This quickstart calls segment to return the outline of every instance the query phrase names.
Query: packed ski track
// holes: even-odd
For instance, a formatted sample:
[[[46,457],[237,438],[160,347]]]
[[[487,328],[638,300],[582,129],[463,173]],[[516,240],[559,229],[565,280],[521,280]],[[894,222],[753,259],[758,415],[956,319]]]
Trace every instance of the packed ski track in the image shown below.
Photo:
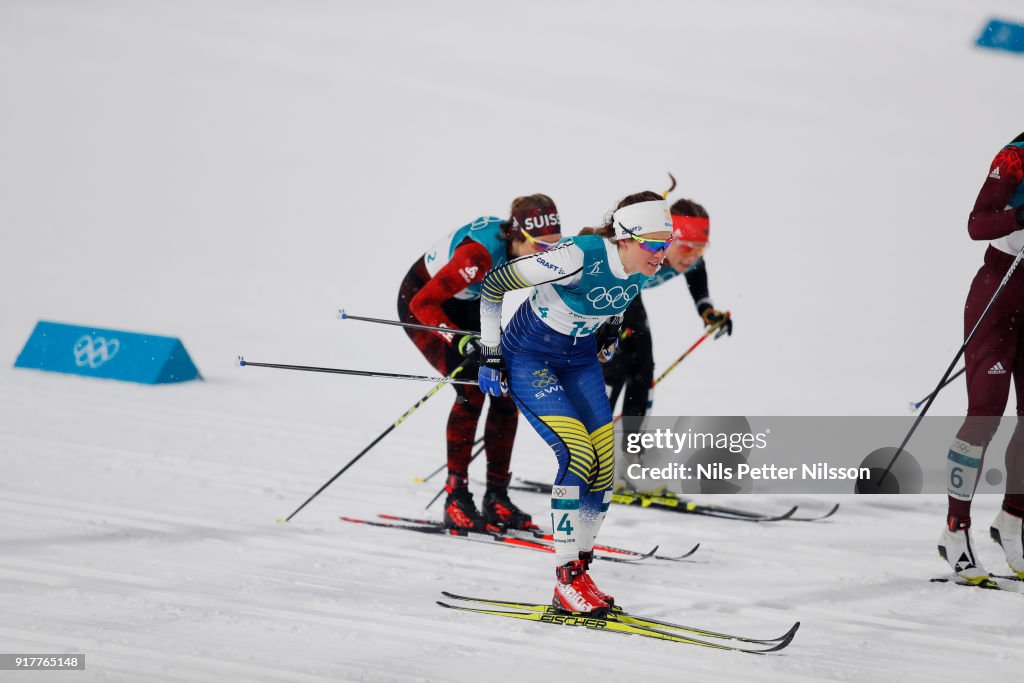
[[[148,389],[6,371],[3,384],[3,455],[8,473],[1,502],[4,553],[0,561],[6,608],[0,637],[8,651],[86,651],[90,668],[76,675],[93,680],[471,680],[485,670],[506,681],[523,674],[545,681],[558,675],[568,656],[583,673],[641,676],[672,676],[682,668],[701,680],[886,680],[898,669],[903,680],[940,680],[959,670],[1010,674],[1019,663],[1020,596],[928,582],[942,573],[931,538],[944,501],[939,497],[873,502],[850,496],[833,502],[806,497],[746,496],[740,501],[746,508],[771,511],[797,504],[807,512],[841,502],[840,513],[823,522],[748,523],[616,506],[601,540],[610,545],[654,545],[671,554],[701,542],[701,551],[683,562],[601,563],[601,577],[635,614],[754,637],[772,637],[799,620],[803,627],[785,653],[759,658],[619,635],[450,613],[434,605],[442,591],[507,600],[545,601],[550,591],[550,564],[544,556],[508,548],[343,524],[338,514],[374,517],[380,512],[418,517],[435,489],[391,472],[422,473],[434,465],[417,440],[396,435],[374,456],[387,466],[357,465],[349,481],[325,494],[288,524],[274,522],[301,502],[368,433],[229,412],[210,413],[203,393],[245,393],[245,384]],[[547,476],[546,454],[536,450],[519,459],[525,477]],[[519,491],[516,499],[542,519],[547,497]],[[962,649],[954,664],[933,655],[953,641]],[[901,534],[881,533],[898,514]],[[980,501],[981,518],[996,511],[992,501]],[[999,551],[989,544],[981,552],[995,564]],[[36,406],[45,398],[47,421],[40,421]]]
[[[1019,2],[945,0],[634,3],[627,9],[572,2],[487,6],[458,2],[355,5],[328,3],[6,0],[0,8],[0,350],[0,515],[0,653],[85,653],[84,672],[0,673],[0,680],[153,681],[522,681],[526,680],[883,681],[1001,680],[1020,676],[1024,583],[992,592],[929,581],[947,573],[935,550],[945,511],[944,496],[740,496],[697,499],[771,514],[839,512],[820,522],[753,523],[614,505],[597,542],[672,556],[702,544],[686,561],[599,562],[599,583],[635,615],[758,638],[775,637],[800,621],[794,642],[780,653],[758,656],[442,609],[442,592],[508,601],[545,602],[554,587],[551,557],[514,548],[345,523],[339,517],[440,516],[440,504],[423,511],[443,482],[413,483],[442,463],[449,388],[427,402],[289,523],[278,523],[421,397],[430,384],[238,367],[238,354],[252,361],[430,374],[429,367],[400,330],[334,318],[335,310],[391,318],[400,278],[429,244],[478,215],[501,215],[515,195],[542,191],[555,197],[566,226],[594,225],[626,193],[663,187],[668,169],[715,217],[708,263],[712,296],[736,320],[733,337],[705,343],[656,390],[656,415],[894,415],[932,388],[961,342],[963,301],[984,247],[967,239],[965,221],[993,150],[1020,132],[1019,58],[981,52],[970,45],[991,12],[1019,16]],[[9,368],[39,319],[180,336],[205,380],[155,388]],[[703,331],[681,283],[645,294],[661,369]],[[550,481],[555,459],[522,420],[511,467],[518,478]],[[1000,500],[981,496],[973,506],[981,557],[994,572],[1006,567],[986,534]],[[546,528],[548,497],[514,490],[512,498]],[[931,414],[964,414],[962,382],[941,393]]]

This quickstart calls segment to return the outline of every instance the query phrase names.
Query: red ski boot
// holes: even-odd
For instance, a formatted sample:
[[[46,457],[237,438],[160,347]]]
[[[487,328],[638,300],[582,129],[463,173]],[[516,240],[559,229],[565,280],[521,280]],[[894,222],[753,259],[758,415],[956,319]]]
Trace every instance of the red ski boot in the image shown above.
[[[454,474],[449,474],[445,488],[447,494],[444,511],[444,523],[447,528],[465,531],[484,531],[487,527],[486,521],[477,509],[472,496],[468,488],[468,479]]]
[[[589,567],[595,557],[593,551],[586,552],[580,551],[579,556],[580,560],[583,564],[584,568],[584,572],[583,579],[587,584],[589,588],[597,597],[610,606],[614,606],[615,602],[614,597],[605,593],[598,587],[589,574]]]
[[[539,530],[539,526],[533,522],[531,516],[522,510],[509,499],[507,488],[493,488],[489,485],[483,499],[482,507],[483,516],[488,524],[496,525],[504,529],[531,531]]]
[[[587,581],[584,563],[580,560],[574,560],[556,568],[557,582],[554,591],[552,603],[555,607],[568,611],[584,613],[596,617],[606,617],[610,611],[610,606],[594,593],[591,587],[592,583]]]

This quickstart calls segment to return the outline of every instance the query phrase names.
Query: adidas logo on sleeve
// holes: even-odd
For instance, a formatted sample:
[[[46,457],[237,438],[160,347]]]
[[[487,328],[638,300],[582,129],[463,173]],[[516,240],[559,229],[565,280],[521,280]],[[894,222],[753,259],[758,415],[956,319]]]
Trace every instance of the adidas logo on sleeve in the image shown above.
[[[996,166],[990,173],[988,177],[992,179],[1001,180],[1000,172],[1000,168]]]

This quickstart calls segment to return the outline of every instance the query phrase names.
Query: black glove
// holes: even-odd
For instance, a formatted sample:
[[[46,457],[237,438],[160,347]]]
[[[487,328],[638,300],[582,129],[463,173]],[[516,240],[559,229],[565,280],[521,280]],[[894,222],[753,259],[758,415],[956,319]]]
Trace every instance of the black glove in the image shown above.
[[[479,362],[480,356],[480,350],[479,337],[471,335],[463,335],[459,340],[457,344],[457,350],[461,356],[472,362]]]
[[[597,356],[600,363],[607,363],[614,357],[619,345],[620,334],[622,318],[617,316],[610,319],[602,325],[597,334],[597,338],[598,352]]]
[[[730,311],[718,311],[714,307],[707,303],[703,303],[698,308],[698,313],[707,327],[720,323],[722,323],[715,334],[715,338],[725,335],[731,336],[733,326]]]

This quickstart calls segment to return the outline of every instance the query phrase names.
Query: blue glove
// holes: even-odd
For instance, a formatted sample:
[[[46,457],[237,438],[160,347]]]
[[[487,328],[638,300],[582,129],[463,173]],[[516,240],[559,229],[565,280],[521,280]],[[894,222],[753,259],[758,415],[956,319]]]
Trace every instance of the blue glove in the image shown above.
[[[598,348],[597,358],[601,364],[605,364],[612,360],[618,350],[622,318],[617,316],[604,323],[598,332],[596,337]]]
[[[481,345],[481,357],[478,375],[478,384],[481,391],[492,396],[508,395],[508,384],[504,372],[504,363],[501,353],[500,346],[492,347]]]

